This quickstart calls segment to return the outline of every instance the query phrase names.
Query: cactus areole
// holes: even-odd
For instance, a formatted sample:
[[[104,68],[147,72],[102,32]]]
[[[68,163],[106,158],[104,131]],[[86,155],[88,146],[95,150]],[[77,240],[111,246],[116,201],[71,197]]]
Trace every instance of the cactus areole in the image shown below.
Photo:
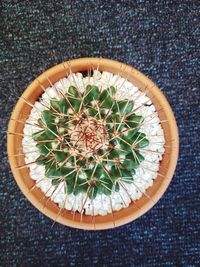
[[[140,149],[148,146],[149,141],[145,134],[140,129],[144,119],[141,115],[136,115],[134,108],[134,101],[126,98],[121,100],[116,99],[116,86],[110,86],[105,90],[101,90],[100,86],[93,85],[88,84],[82,93],[76,86],[69,86],[67,92],[57,91],[59,98],[51,98],[50,103],[47,108],[41,112],[41,116],[37,121],[37,126],[41,129],[31,135],[35,142],[40,154],[36,160],[36,164],[45,166],[45,176],[49,178],[53,186],[58,187],[61,182],[66,182],[65,193],[77,195],[84,192],[91,199],[95,199],[98,194],[109,195],[114,191],[118,192],[121,185],[126,184],[130,184],[134,182],[135,171],[144,159],[144,157]]]

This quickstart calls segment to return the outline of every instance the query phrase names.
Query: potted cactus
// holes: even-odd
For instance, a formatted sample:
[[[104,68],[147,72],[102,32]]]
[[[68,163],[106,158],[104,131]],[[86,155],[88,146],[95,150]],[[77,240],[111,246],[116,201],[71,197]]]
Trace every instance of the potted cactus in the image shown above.
[[[171,110],[164,96],[150,80],[133,68],[111,60],[103,59],[86,59],[75,60],[58,65],[40,76],[32,83],[21,97],[14,110],[10,122],[8,132],[8,152],[12,170],[19,186],[32,203],[44,213],[55,220],[70,226],[87,229],[104,229],[123,224],[136,218],[152,207],[161,196],[168,185],[175,169],[178,152],[178,139],[176,123]],[[169,161],[173,156],[174,162]]]

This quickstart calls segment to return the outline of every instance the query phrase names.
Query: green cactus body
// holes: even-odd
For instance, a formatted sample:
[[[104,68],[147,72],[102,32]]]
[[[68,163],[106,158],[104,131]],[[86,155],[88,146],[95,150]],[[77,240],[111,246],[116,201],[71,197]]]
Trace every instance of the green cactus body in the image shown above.
[[[129,184],[134,182],[135,170],[144,159],[139,149],[145,147],[150,143],[144,133],[140,132],[140,127],[144,119],[134,113],[134,101],[126,99],[122,100],[115,99],[116,88],[112,86],[102,91],[96,86],[92,85],[88,85],[82,94],[76,87],[70,86],[66,95],[62,94],[60,99],[51,99],[49,108],[42,111],[41,118],[37,120],[41,130],[32,135],[32,136],[41,155],[36,159],[37,164],[45,165],[45,176],[51,179],[52,185],[58,186],[63,180],[66,184],[66,194],[72,194],[77,195],[82,192],[87,194],[90,199],[94,199],[98,194],[110,195],[112,191],[119,191],[121,182]]]

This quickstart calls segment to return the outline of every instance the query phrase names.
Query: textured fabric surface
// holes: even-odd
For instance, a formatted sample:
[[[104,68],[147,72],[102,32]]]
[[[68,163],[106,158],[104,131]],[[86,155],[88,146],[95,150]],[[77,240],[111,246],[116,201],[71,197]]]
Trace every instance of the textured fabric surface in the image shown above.
[[[198,16],[198,1],[175,1],[171,0],[161,1],[80,1],[76,0],[70,1],[38,1],[1,0],[1,9],[0,24],[2,35],[0,42],[1,81],[0,96],[1,135],[0,208],[0,266],[6,267],[17,266],[23,267],[28,266],[138,266],[199,266],[200,258],[200,245],[199,238],[200,234],[199,163],[199,125],[198,50],[199,25]],[[24,197],[15,183],[6,158],[6,130],[9,117],[17,98],[32,80],[49,67],[66,60],[84,56],[106,57],[118,60],[134,66],[154,80],[167,97],[175,113],[180,133],[180,155],[178,165],[172,183],[160,201],[146,214],[134,222],[116,229],[97,232],[77,230],[57,224],[51,229],[52,221],[36,210]]]

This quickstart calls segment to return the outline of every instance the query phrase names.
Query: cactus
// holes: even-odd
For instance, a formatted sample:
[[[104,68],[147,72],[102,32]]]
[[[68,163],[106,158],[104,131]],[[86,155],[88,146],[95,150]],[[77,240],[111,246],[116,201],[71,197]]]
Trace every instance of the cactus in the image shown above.
[[[45,176],[51,179],[52,185],[58,186],[60,182],[66,181],[66,194],[72,194],[76,195],[82,192],[86,193],[90,199],[94,199],[98,194],[110,195],[113,190],[119,191],[121,182],[129,184],[134,181],[135,170],[144,159],[139,149],[147,146],[149,142],[144,133],[140,132],[140,126],[142,125],[144,118],[134,113],[134,101],[126,99],[120,100],[116,100],[116,88],[111,86],[105,90],[101,91],[99,87],[92,85],[88,85],[82,94],[75,86],[70,86],[66,94],[60,92],[60,100],[51,98],[49,108],[42,111],[41,118],[37,120],[41,130],[32,135],[32,136],[41,155],[36,159],[37,164],[45,165]]]

